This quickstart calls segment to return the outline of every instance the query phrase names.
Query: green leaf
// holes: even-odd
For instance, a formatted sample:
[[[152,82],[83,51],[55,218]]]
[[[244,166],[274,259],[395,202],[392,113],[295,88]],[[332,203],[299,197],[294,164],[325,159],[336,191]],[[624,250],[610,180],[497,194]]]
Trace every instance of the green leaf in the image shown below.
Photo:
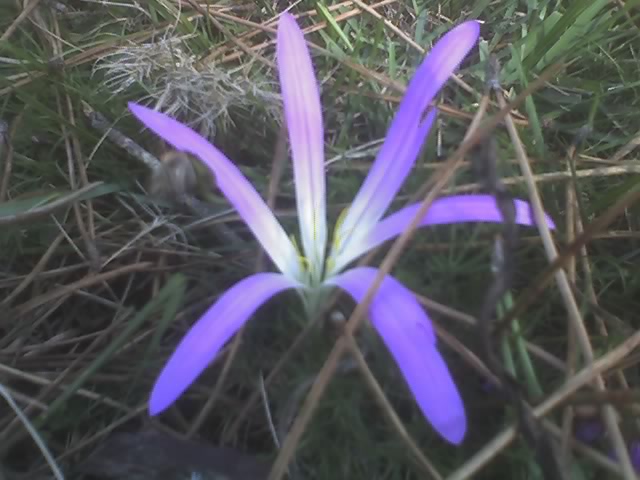
[[[536,44],[534,50],[524,58],[523,63],[527,70],[541,71],[546,67],[568,53],[576,47],[576,40],[586,37],[589,32],[593,27],[593,21],[603,8],[609,4],[609,0],[597,0],[590,2],[574,2],[554,25],[550,30],[546,27],[547,34],[542,36]]]
[[[532,96],[530,94],[525,101],[525,107],[529,120],[529,125],[532,131],[534,139],[534,146],[540,159],[545,157],[545,143],[542,128],[534,101]],[[523,88],[526,89],[528,85],[527,75],[524,70],[518,51],[511,45],[512,58],[515,62],[516,70]]]
[[[0,203],[0,218],[19,215],[30,211],[39,207],[42,207],[55,200],[75,194],[72,190],[64,190],[54,190],[50,192],[43,193],[25,198],[16,199],[11,201]],[[124,188],[120,185],[112,184],[102,184],[79,196],[75,201],[89,200],[120,191]]]
[[[320,2],[316,3],[316,9],[321,17],[325,19],[330,27],[341,39],[346,45],[349,51],[353,52],[354,48],[350,41],[348,37],[340,26],[335,19],[327,7]]]

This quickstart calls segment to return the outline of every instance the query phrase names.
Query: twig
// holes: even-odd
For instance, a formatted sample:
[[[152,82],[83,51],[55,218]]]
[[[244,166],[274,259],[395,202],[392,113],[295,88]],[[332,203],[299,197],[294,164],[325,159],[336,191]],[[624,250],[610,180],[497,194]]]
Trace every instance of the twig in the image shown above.
[[[51,469],[53,474],[57,480],[64,480],[64,476],[42,439],[31,423],[18,406],[13,400],[10,394],[1,383],[0,386],[0,395],[2,395],[13,410],[28,432],[40,450]]]
[[[621,160],[635,149],[640,147],[640,131],[638,131],[636,135],[625,145],[618,150],[611,158],[611,161],[617,163],[621,161]]]
[[[150,269],[154,265],[149,262],[141,262],[128,265],[109,271],[96,274],[91,274],[84,278],[66,285],[56,288],[26,302],[15,309],[16,317],[22,316],[36,308],[60,297],[72,294],[74,291],[99,283],[105,282],[122,275],[134,272],[146,270]],[[5,316],[2,320],[12,320],[11,316]]]
[[[111,141],[126,151],[133,157],[138,160],[151,171],[155,171],[161,167],[161,163],[158,159],[129,138],[113,127],[113,126],[101,113],[97,112],[87,103],[82,100],[82,108],[85,115],[89,121],[91,127],[103,133]]]
[[[21,213],[0,216],[0,226],[12,225],[32,222],[50,214],[61,208],[71,205],[80,200],[84,196],[102,185],[104,182],[95,182],[70,193],[62,196],[43,205]]]
[[[617,475],[621,475],[621,469],[618,463],[612,460],[604,454],[587,445],[586,445],[570,436],[567,442],[569,446],[579,453],[599,466],[606,469],[612,473]],[[546,429],[553,435],[560,439],[563,434],[560,428],[552,422],[543,420]]]
[[[625,165],[576,170],[575,175],[576,178],[594,178],[633,174],[640,174],[640,165],[632,164]],[[549,182],[569,179],[573,176],[571,172],[565,171],[560,171],[556,172],[550,172],[532,175],[536,183]],[[475,191],[479,188],[479,184],[474,183],[447,188],[443,191],[447,193],[455,193]],[[515,176],[511,177],[506,177],[502,179],[503,184],[508,185],[516,185],[527,179],[525,176]]]
[[[242,51],[261,63],[271,68],[275,68],[275,63],[256,53],[256,51],[248,46],[233,34],[207,9],[202,8],[195,0],[187,0],[190,5],[199,13],[211,21],[220,32]]]
[[[269,429],[276,448],[280,449],[280,443],[278,435],[275,426],[273,422],[271,411],[269,404],[268,397],[266,390],[264,379],[262,372],[260,372],[259,377],[259,389],[262,399]]]
[[[614,349],[581,370],[552,394],[542,403],[533,409],[534,418],[541,418],[563,403],[566,399],[579,389],[593,381],[599,375],[611,368],[623,359],[632,351],[640,345],[640,331],[638,331]],[[449,476],[446,480],[465,480],[471,478],[497,454],[516,438],[517,430],[513,425],[504,430],[487,443],[469,460],[461,467]]]
[[[0,371],[4,375],[8,375],[33,384],[48,387],[55,383],[55,382],[44,377],[25,372],[7,365],[0,364]],[[129,407],[124,404],[85,388],[81,388],[77,390],[77,395],[103,404],[123,412],[129,412]],[[68,385],[59,385],[58,388],[63,391]]]
[[[536,277],[529,288],[522,292],[515,304],[501,319],[497,329],[503,328],[510,323],[512,319],[522,314],[531,303],[536,300],[553,280],[555,274],[567,264],[571,256],[576,254],[596,233],[602,231],[629,207],[640,200],[640,191],[633,189],[624,194],[618,201],[601,215],[594,220],[585,228],[584,232],[576,237],[575,241],[570,243],[564,248],[563,253],[550,263],[548,267]]]
[[[533,173],[529,164],[526,153],[510,115],[506,115],[505,120],[508,132],[516,151],[516,156],[520,161],[520,165],[525,178],[528,189],[534,217],[540,233],[547,256],[551,262],[555,261],[559,256],[549,228],[546,222],[543,206],[533,178]],[[569,319],[574,328],[580,348],[587,364],[593,362],[594,356],[589,337],[578,306],[571,290],[565,271],[561,269],[555,273],[556,282],[566,307]],[[636,475],[617,421],[615,409],[610,405],[604,405],[603,410],[605,421],[615,453],[622,463],[623,472],[625,480],[635,480]],[[606,388],[602,378],[598,375],[595,379],[595,385],[597,389],[602,390]],[[503,108],[507,105],[503,95],[497,93],[499,104]]]
[[[497,153],[494,139],[490,138],[476,147],[471,156],[474,170],[486,189],[494,196],[496,205],[502,216],[502,235],[496,238],[493,254],[492,267],[494,279],[486,294],[478,320],[477,326],[487,364],[499,379],[497,387],[515,410],[523,437],[535,453],[543,472],[544,477],[550,479],[563,479],[562,471],[547,434],[531,413],[531,409],[524,396],[519,382],[497,358],[492,328],[494,316],[505,295],[512,286],[513,275],[516,267],[514,255],[517,246],[518,234],[515,218],[515,208],[513,200],[506,190],[499,177],[497,170]]]
[[[268,387],[286,364],[304,343],[309,336],[317,327],[318,322],[323,318],[324,312],[321,312],[316,318],[309,322],[302,331],[298,335],[286,352],[280,357],[278,361],[273,367],[265,379],[265,386]],[[256,389],[250,396],[241,409],[239,413],[227,432],[224,433],[223,440],[228,441],[235,436],[240,425],[249,412],[260,398],[260,392]],[[327,303],[333,304],[332,299]]]
[[[66,153],[69,183],[71,190],[76,190],[78,183],[76,177],[76,170],[80,172],[80,184],[84,186],[88,185],[88,181],[81,152],[79,150],[79,144],[72,131],[69,131],[64,123],[61,124],[62,135]],[[93,209],[91,200],[86,200],[87,211],[89,218],[89,226],[86,224],[80,208],[80,202],[74,202],[72,206],[76,221],[76,226],[83,242],[86,254],[94,271],[99,271],[100,267],[100,255],[95,242],[95,233],[91,226],[93,225],[92,216]],[[75,122],[70,99],[68,95],[64,94],[66,101],[66,113],[64,110],[61,94],[55,89],[55,95],[58,112],[61,117],[67,117],[71,125],[74,126]],[[53,53],[58,53],[56,48]]]
[[[20,25],[38,5],[40,2],[40,0],[32,0],[28,2],[18,16],[7,29],[0,38],[0,43],[7,41]]]
[[[4,162],[0,185],[0,202],[4,202],[7,196],[13,163],[13,157],[14,151],[13,144],[16,132],[20,125],[24,114],[24,108],[17,117],[13,121],[9,128],[4,120],[0,120],[0,161],[4,153]]]
[[[382,388],[371,371],[359,347],[352,336],[348,336],[349,348],[351,354],[355,359],[361,372],[367,383],[393,427],[414,456],[425,473],[435,480],[441,480],[442,477],[433,464],[427,459],[404,426],[401,420],[388,400]]]
[[[566,236],[568,241],[572,241],[575,239],[576,223],[579,217],[575,179],[575,164],[574,162],[578,144],[578,137],[576,136],[573,143],[570,147],[567,156],[567,172],[571,174],[566,183]],[[572,436],[574,416],[574,409],[569,404],[562,413],[562,433],[560,441],[560,454],[565,472],[570,472],[571,468],[572,457],[569,443]],[[567,345],[566,362],[567,370],[565,374],[565,378],[570,378],[575,372],[578,360],[578,352],[573,325],[567,322]],[[571,256],[567,270],[567,274],[569,279],[572,284],[576,285],[576,256]]]
[[[236,37],[244,42],[264,32],[275,32],[274,26],[278,20],[277,16],[261,23],[257,23],[243,18],[219,11],[210,9],[210,14],[220,18],[224,20],[248,27],[254,30],[245,32]],[[335,17],[336,21],[343,20],[354,17],[360,14],[361,10],[357,8],[341,13],[341,9],[353,6],[352,0],[349,0],[328,5],[327,8],[330,12],[336,12]],[[217,61],[218,57],[232,49],[232,45],[224,44],[206,56],[204,62]],[[305,34],[326,28],[328,22],[322,21],[314,24],[305,30]],[[318,12],[314,9],[305,12],[297,13],[295,16],[297,20],[306,17],[318,16]],[[396,3],[400,0],[384,0],[371,6],[376,8]],[[265,43],[258,45],[252,47],[256,49],[260,46],[266,46]],[[242,55],[242,52],[237,52],[238,57]]]
[[[20,283],[4,300],[0,302],[0,306],[5,307],[9,306],[14,299],[29,286],[38,275],[38,274],[42,272],[50,259],[53,255],[64,238],[63,234],[59,234],[54,240],[28,275],[27,274]]]
[[[412,39],[399,28],[395,26],[392,22],[379,13],[373,8],[360,0],[353,0],[353,2],[365,11],[380,21],[416,51],[423,55],[427,52],[425,48],[421,46]],[[465,82],[455,73],[451,78],[456,84],[469,93],[479,94],[470,85]]]

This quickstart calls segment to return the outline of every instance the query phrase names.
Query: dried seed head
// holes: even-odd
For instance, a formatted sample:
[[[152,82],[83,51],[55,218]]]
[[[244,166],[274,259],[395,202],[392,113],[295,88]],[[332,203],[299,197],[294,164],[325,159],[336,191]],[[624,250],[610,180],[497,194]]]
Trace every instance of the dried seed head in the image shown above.
[[[184,152],[171,151],[164,154],[160,157],[161,162],[160,166],[153,171],[151,175],[149,187],[149,192],[152,196],[176,203],[183,203],[185,195],[191,196],[196,193],[197,181],[196,172],[191,158]]]
[[[190,36],[173,37],[169,34],[164,38],[148,43],[126,45],[103,57],[94,65],[93,74],[101,73],[104,77],[102,84],[116,96],[136,85],[143,85],[152,106],[175,118],[183,119],[206,138],[213,138],[218,128],[224,130],[232,124],[230,109],[246,114],[247,118],[254,118],[256,109],[265,113],[270,120],[280,121],[280,100],[272,81],[255,72],[248,73],[242,68],[231,69],[213,62],[201,63],[189,46]]]

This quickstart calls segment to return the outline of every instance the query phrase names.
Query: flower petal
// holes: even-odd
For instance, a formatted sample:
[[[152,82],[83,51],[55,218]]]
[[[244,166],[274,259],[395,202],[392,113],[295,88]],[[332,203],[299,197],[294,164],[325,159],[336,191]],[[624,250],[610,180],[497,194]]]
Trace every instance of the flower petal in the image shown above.
[[[337,238],[346,239],[350,232],[367,231],[382,217],[413,166],[420,147],[428,131],[423,131],[424,124],[421,120],[426,108],[475,44],[479,35],[479,23],[474,21],[469,21],[458,26],[450,31],[437,42],[416,72],[409,85],[395,117],[388,131],[386,139],[364,183],[355,198],[337,233]]]
[[[418,225],[423,226],[475,222],[502,223],[502,214],[496,205],[494,196],[482,194],[443,197],[435,200],[428,210],[426,215]],[[415,203],[401,209],[378,223],[364,239],[337,259],[333,271],[337,271],[361,255],[402,233],[410,223],[419,209],[421,204]],[[530,226],[534,225],[531,215],[529,203],[515,198],[516,218],[517,224]],[[546,220],[550,228],[554,229],[555,225],[552,219],[547,215]]]
[[[134,103],[129,103],[129,109],[142,123],[178,150],[187,152],[199,158],[213,173],[219,188],[248,226],[277,267],[284,274],[295,279],[300,278],[300,270],[297,252],[280,224],[266,204],[248,180],[227,157],[204,138],[185,125],[161,113]]]
[[[279,19],[277,38],[277,60],[286,121],[292,153],[295,182],[297,205],[302,243],[306,256],[310,263],[313,271],[320,275],[323,265],[327,234],[326,217],[326,203],[324,161],[324,138],[320,97],[312,63],[303,34],[292,15],[285,13]]]
[[[426,418],[445,439],[454,444],[459,444],[464,437],[466,430],[466,417],[463,403],[449,371],[436,346],[436,338],[430,320],[411,292],[391,276],[386,276],[371,304],[370,315],[372,323],[384,341],[403,374],[412,393]],[[328,282],[339,286],[345,290],[358,302],[362,301],[369,287],[377,275],[377,270],[369,267],[351,269]]]
[[[339,271],[347,264],[340,259],[347,258],[353,259],[353,253],[357,257],[363,252],[362,247],[367,243],[367,239],[370,235],[371,228],[358,227],[354,230],[348,231],[342,228],[342,224],[338,224],[336,229],[333,247],[328,264],[328,271],[329,275]],[[418,140],[413,142],[413,148],[408,155],[416,158],[424,140],[429,131],[436,116],[436,110],[432,110],[426,116],[419,129]],[[378,194],[381,196],[387,196],[394,197],[396,190],[392,183],[383,183],[380,187]],[[354,208],[355,203],[350,208]],[[392,194],[389,190],[393,190]]]
[[[166,409],[190,386],[213,359],[224,344],[248,319],[261,305],[274,295],[286,289],[299,287],[299,284],[280,274],[272,273],[259,273],[243,279],[228,290],[204,314],[194,325],[182,340],[163,369],[154,386],[149,403],[150,414],[155,415]]]

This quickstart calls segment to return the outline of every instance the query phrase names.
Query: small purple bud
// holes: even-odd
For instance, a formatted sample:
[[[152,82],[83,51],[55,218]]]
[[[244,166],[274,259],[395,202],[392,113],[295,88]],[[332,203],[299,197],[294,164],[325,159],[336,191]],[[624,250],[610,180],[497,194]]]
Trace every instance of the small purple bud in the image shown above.
[[[604,426],[599,418],[591,418],[587,419],[577,420],[575,428],[575,437],[586,443],[592,443],[601,438],[604,433]]]
[[[498,391],[499,387],[495,383],[488,379],[482,379],[480,383],[480,387],[482,391],[488,394],[494,394]]]

